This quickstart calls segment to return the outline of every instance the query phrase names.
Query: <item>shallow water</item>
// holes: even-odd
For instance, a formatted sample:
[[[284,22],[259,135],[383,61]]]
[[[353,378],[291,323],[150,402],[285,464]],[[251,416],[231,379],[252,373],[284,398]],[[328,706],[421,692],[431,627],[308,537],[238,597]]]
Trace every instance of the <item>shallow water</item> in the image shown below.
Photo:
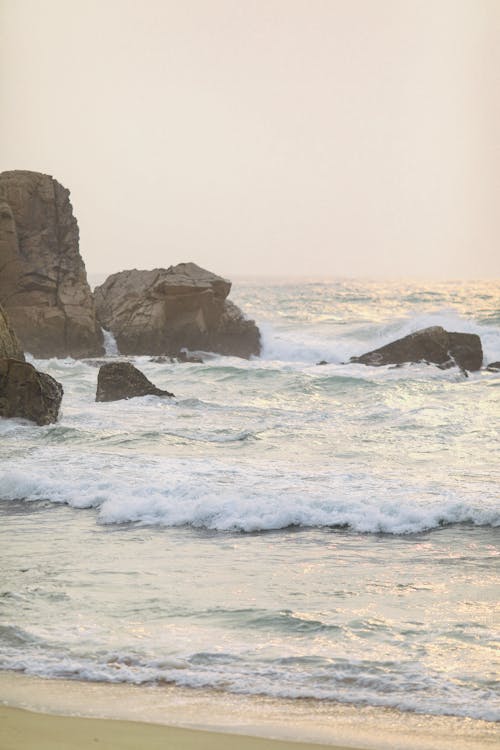
[[[344,365],[340,362],[428,324],[481,334],[486,362],[500,359],[500,284],[472,284],[268,283],[237,284],[232,296],[260,325],[264,333],[263,357],[251,361],[209,356],[203,364],[156,364],[143,357],[135,362],[154,383],[177,394],[173,401],[152,397],[106,404],[94,403],[97,368],[90,362],[51,360],[36,363],[64,384],[63,414],[59,424],[41,428],[14,420],[1,422],[0,511],[4,574],[0,599],[0,668],[46,676],[144,684],[170,684],[290,698],[311,697],[344,703],[495,720],[500,716],[496,657],[500,505],[498,489],[499,374],[483,371],[465,376],[420,364],[397,369]]]

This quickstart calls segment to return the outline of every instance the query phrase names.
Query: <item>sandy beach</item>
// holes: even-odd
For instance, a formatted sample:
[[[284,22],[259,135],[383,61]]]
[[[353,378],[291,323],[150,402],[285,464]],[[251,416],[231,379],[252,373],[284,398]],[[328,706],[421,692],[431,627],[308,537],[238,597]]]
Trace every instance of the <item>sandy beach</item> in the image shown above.
[[[241,750],[284,750],[296,748],[302,750],[315,750],[327,745],[298,743],[236,735],[185,729],[135,722],[55,716],[2,706],[0,710],[1,750],[54,750],[59,747],[68,750],[82,750],[98,746],[102,750],[126,750],[130,749],[153,750],[167,748],[178,750],[228,750],[234,748]],[[348,750],[338,746],[335,750]]]
[[[359,707],[336,705],[331,702],[270,700],[262,697],[224,695],[213,691],[193,690],[170,687],[93,684],[72,680],[49,680],[0,671],[0,750],[81,750],[95,747],[110,750],[169,748],[173,750],[223,750],[231,748],[242,750],[312,750],[323,747],[345,750],[492,750],[498,744],[498,732],[495,723],[448,717],[435,717]]]

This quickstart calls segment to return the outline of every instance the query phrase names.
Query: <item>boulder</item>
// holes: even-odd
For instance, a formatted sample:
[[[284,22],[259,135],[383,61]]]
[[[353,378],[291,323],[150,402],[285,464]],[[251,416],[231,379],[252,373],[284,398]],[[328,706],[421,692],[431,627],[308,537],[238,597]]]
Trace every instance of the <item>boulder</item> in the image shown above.
[[[490,371],[491,372],[499,372],[500,370],[500,361],[489,362],[486,368],[486,370]]]
[[[102,365],[99,371],[97,384],[96,401],[104,402],[143,396],[152,395],[173,397],[174,394],[158,388],[141,372],[130,363],[126,362],[114,362]]]
[[[33,365],[22,361],[10,358],[1,358],[0,363],[0,416],[11,418],[24,418],[34,422],[39,425],[46,425],[57,421],[60,406],[63,394],[63,386],[49,375],[45,373],[37,371]]]
[[[351,357],[350,361],[367,365],[378,366],[393,364],[397,365],[410,362],[414,363],[422,361],[435,364],[441,367],[456,366],[464,370],[474,371],[481,369],[483,357],[480,337],[475,334],[448,332],[440,326],[435,326],[420,330],[377,349],[357,357]]]
[[[24,354],[17,338],[2,307],[0,305],[0,358],[12,358],[24,361]]]
[[[176,356],[181,349],[210,351],[247,358],[260,353],[260,333],[254,322],[246,319],[240,310],[226,299],[231,287],[230,282],[192,263],[183,263],[164,269],[156,269],[151,271],[129,270],[112,275],[100,286],[95,289],[95,299],[98,318],[102,327],[111,331],[116,340],[119,351],[124,355],[163,355]]]
[[[92,294],[87,281],[85,267],[79,252],[79,229],[69,198],[69,191],[50,176],[30,171],[8,171],[0,174],[0,301],[7,313],[24,350],[37,357],[96,356],[104,354],[102,332],[97,322]]]

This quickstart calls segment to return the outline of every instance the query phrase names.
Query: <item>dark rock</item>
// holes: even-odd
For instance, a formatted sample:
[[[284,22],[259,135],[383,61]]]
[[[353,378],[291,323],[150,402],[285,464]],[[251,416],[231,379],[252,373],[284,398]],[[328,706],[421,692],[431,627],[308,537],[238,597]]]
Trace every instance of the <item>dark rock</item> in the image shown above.
[[[102,327],[113,332],[119,351],[126,355],[163,355],[176,356],[180,349],[210,351],[249,358],[260,353],[260,333],[254,322],[246,319],[240,310],[226,299],[231,287],[230,282],[192,263],[182,263],[167,269],[157,269],[150,271],[129,270],[112,275],[100,286],[95,289],[96,310]]]
[[[100,402],[117,400],[150,395],[174,397],[174,394],[158,388],[141,372],[130,363],[126,362],[114,362],[102,365],[99,371],[97,384],[96,401]]]
[[[19,342],[14,332],[9,323],[7,316],[0,305],[0,358],[12,358],[24,361],[24,355]]]
[[[49,375],[38,371],[31,364],[11,358],[2,358],[0,362],[0,416],[11,418],[24,418],[34,422],[39,425],[46,425],[57,421],[63,390],[62,385]]]
[[[500,361],[496,361],[494,362],[488,363],[486,370],[493,372],[499,372],[500,370]]]
[[[475,334],[448,332],[440,326],[433,326],[416,332],[380,348],[357,357],[351,357],[350,362],[355,362],[375,366],[413,362],[425,362],[435,364],[444,368],[455,365],[464,370],[474,371],[481,369],[483,356],[480,337]]]
[[[184,350],[181,350],[177,355],[176,359],[180,363],[203,363],[203,359],[197,356],[190,354]]]
[[[102,332],[96,320],[93,298],[87,279],[84,264],[79,252],[79,231],[69,198],[69,191],[48,175],[26,171],[8,171],[0,174],[0,300],[24,349],[37,357],[66,356],[100,356],[104,353]]]
[[[320,360],[322,361],[318,361],[316,364],[319,366],[327,365],[329,363],[325,360]]]

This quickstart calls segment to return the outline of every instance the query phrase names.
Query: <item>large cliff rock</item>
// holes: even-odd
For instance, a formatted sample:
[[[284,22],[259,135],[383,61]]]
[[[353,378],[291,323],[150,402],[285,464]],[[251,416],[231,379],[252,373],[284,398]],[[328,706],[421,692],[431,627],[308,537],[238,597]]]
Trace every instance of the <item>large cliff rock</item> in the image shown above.
[[[418,331],[358,357],[351,357],[350,362],[355,362],[375,366],[425,361],[442,367],[457,366],[465,370],[475,371],[481,369],[483,358],[482,347],[480,337],[475,334],[448,332],[440,326],[434,326]]]
[[[9,171],[0,174],[0,300],[24,349],[38,357],[65,356],[81,357],[103,354],[102,333],[96,319],[92,294],[87,281],[85,267],[79,252],[79,231],[69,198],[69,191],[48,175],[26,171]]]
[[[0,362],[0,417],[16,418],[24,418],[34,422],[39,425],[46,425],[57,421],[63,390],[62,385],[49,375],[38,371],[29,363],[4,357]]]
[[[24,354],[17,338],[9,323],[9,321],[2,307],[0,305],[0,358],[10,358],[24,361]]]
[[[231,287],[230,282],[192,263],[182,263],[167,269],[156,269],[151,271],[129,270],[112,275],[100,286],[95,289],[95,301],[98,318],[102,326],[113,333],[121,355],[176,355],[181,348],[210,351],[247,358],[260,353],[260,333],[254,322],[246,319],[238,308],[226,299]]]

